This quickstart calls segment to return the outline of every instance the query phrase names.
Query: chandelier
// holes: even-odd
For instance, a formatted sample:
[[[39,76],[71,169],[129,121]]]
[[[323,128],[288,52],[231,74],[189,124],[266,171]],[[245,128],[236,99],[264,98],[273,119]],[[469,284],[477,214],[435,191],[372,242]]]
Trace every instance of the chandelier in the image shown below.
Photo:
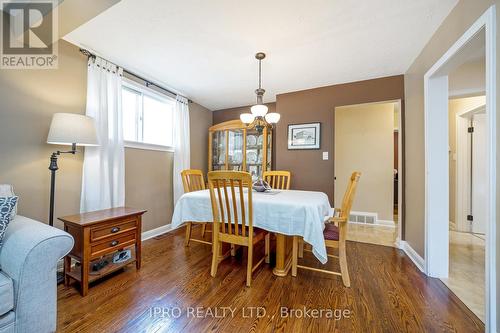
[[[252,127],[255,127],[259,134],[263,131],[264,128],[272,129],[272,126],[278,122],[280,118],[280,114],[275,112],[268,113],[268,107],[263,104],[263,97],[265,90],[261,86],[261,61],[267,56],[262,52],[260,52],[255,55],[255,57],[259,62],[259,87],[255,91],[257,98],[257,103],[250,108],[251,113],[244,113],[240,115],[240,119],[243,123]]]

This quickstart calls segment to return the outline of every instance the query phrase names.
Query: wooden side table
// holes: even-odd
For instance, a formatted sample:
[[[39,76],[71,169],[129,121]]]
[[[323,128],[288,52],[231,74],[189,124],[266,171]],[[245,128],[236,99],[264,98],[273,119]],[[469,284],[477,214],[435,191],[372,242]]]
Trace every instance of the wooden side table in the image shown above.
[[[86,296],[88,292],[88,287],[90,283],[135,262],[137,270],[141,268],[141,238],[142,216],[146,211],[123,207],[79,214],[57,218],[64,223],[64,230],[73,236],[75,243],[74,247],[64,260],[64,267],[65,285],[69,285],[70,279],[74,279],[80,283],[82,296]],[[135,252],[129,260],[116,264],[111,262],[96,275],[90,275],[92,262],[96,262],[106,255],[110,255],[126,248],[135,248]],[[72,257],[81,264],[72,269],[71,262]]]

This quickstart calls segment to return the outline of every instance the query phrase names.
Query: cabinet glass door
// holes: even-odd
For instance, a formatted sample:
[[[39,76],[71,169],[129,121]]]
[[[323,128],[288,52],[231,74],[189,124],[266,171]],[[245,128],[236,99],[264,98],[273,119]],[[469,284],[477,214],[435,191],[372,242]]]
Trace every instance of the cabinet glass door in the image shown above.
[[[243,171],[243,146],[244,131],[241,129],[234,130],[228,130],[228,170],[235,171]]]
[[[226,131],[217,131],[212,134],[212,170],[226,170]]]
[[[255,129],[247,129],[246,145],[247,143],[246,152],[246,161],[247,171],[251,174],[254,181],[258,179],[262,176],[262,172],[263,150],[263,135],[258,133]]]
[[[272,131],[270,130],[268,130],[267,137],[267,157],[266,162],[267,160],[266,170],[272,170]]]

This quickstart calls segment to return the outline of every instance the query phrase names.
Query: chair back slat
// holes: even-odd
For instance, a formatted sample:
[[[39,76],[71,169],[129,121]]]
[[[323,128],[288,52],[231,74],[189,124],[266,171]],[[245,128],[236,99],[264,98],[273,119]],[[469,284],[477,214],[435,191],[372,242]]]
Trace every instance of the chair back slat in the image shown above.
[[[220,234],[226,234],[241,237],[248,237],[253,234],[252,211],[251,201],[252,202],[251,176],[248,172],[232,171],[211,171],[208,175],[210,194],[215,226],[214,230]],[[248,233],[245,227],[249,228]],[[245,202],[245,195],[246,193],[247,197]],[[247,192],[244,194],[246,188]]]
[[[267,182],[271,187],[271,188],[276,189],[286,190],[290,189],[290,185],[291,173],[288,171],[264,171],[263,174],[263,180]]]
[[[353,172],[349,180],[349,182],[343,198],[339,216],[340,218],[345,219],[344,222],[339,223],[338,228],[339,226],[339,241],[345,244],[347,236],[347,231],[348,223],[352,206],[356,191],[357,187],[361,174],[360,172]]]
[[[242,205],[241,208],[241,212],[242,236],[245,237],[246,237],[246,214],[245,205]],[[244,202],[244,195],[243,186],[242,182],[239,182],[238,185],[240,196],[240,202]]]
[[[237,207],[237,203],[235,191],[235,183],[233,179],[230,179],[231,196],[231,200],[233,205],[233,211],[236,212],[238,211]],[[233,216],[234,226],[234,234],[237,234],[238,226],[238,214],[234,214]]]
[[[192,169],[188,169],[181,172],[181,176],[185,193],[202,190],[206,190],[204,178],[203,174],[201,170]]]
[[[232,223],[233,221],[231,217],[231,210],[228,193],[226,179],[222,179],[222,184],[224,195],[224,199],[225,206],[224,206],[226,210],[227,220],[228,231],[231,235],[232,231]]]
[[[361,174],[360,172],[353,172],[350,178],[349,183],[343,198],[342,203],[340,215],[340,217],[345,218],[346,218],[348,221],[351,210],[353,202],[357,187]]]
[[[218,213],[217,219],[214,214],[214,221],[225,221],[225,214],[223,204],[221,188],[222,187],[219,183],[219,180],[217,178],[216,183],[216,187],[218,196],[217,197],[222,199],[220,200],[218,200],[219,210],[217,210],[217,215]],[[224,222],[222,225],[223,232],[225,232],[226,225]]]

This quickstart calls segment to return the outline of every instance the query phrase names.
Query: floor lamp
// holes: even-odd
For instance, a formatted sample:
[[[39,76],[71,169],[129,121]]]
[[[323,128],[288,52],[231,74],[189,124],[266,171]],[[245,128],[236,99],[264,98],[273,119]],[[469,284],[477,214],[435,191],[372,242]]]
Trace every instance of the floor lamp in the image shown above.
[[[54,222],[55,190],[55,178],[58,167],[57,163],[58,157],[62,154],[76,154],[76,150],[77,146],[97,146],[98,143],[95,124],[93,118],[79,114],[63,113],[56,113],[53,116],[49,132],[46,143],[60,145],[71,145],[71,150],[67,151],[57,151],[51,154],[49,169],[51,173],[50,201],[49,212],[49,225],[53,226]]]
[[[78,114],[64,113],[56,113],[53,116],[49,132],[46,143],[58,145],[70,145],[72,150],[64,151],[56,151],[51,154],[49,169],[51,173],[50,194],[49,219],[49,225],[53,227],[54,223],[55,189],[55,184],[56,172],[58,169],[58,157],[62,154],[77,154],[77,146],[97,146],[98,144],[96,129],[94,119],[90,117]],[[58,273],[58,284],[64,279],[63,274]]]

